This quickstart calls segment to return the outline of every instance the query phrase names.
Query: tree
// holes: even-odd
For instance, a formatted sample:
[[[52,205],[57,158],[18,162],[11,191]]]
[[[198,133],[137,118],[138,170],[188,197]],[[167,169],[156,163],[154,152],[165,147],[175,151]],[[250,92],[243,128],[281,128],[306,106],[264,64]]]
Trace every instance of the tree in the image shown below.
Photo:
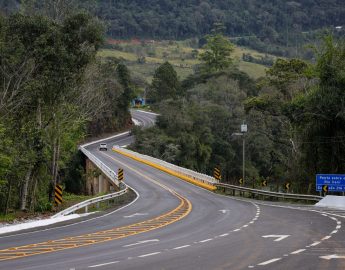
[[[224,36],[220,32],[205,36],[207,42],[205,46],[204,45],[205,52],[200,54],[199,59],[204,63],[202,68],[203,72],[215,72],[223,70],[229,67],[232,63],[231,53],[232,53],[234,49],[234,45]]]
[[[170,98],[174,99],[182,95],[182,91],[180,85],[180,83],[178,79],[177,74],[173,67],[169,62],[165,62],[165,63],[158,67],[155,72],[153,78],[151,86],[148,94],[150,99],[155,102],[159,102],[165,99],[169,99]]]

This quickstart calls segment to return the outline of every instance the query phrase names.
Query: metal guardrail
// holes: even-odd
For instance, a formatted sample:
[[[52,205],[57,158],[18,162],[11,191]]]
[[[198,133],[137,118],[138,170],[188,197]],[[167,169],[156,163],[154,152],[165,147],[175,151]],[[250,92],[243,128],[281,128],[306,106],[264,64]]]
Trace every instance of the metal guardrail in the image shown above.
[[[106,165],[103,163],[95,156],[89,151],[84,148],[85,147],[80,147],[79,149],[105,174],[117,187],[118,185],[119,187],[120,183],[117,178],[117,174]]]
[[[167,162],[153,157],[141,154],[138,153],[124,148],[120,148],[119,146],[115,145],[114,144],[113,148],[121,149],[121,151],[126,152],[137,157],[150,162],[154,163],[171,170],[177,173],[193,179],[197,181],[204,182],[202,183],[213,185],[217,184],[218,182],[216,179],[208,175],[193,171],[194,170],[187,169]]]
[[[61,211],[52,217],[53,218],[54,218],[67,215],[73,213],[78,210],[84,208],[85,208],[85,212],[88,212],[88,207],[89,205],[97,203],[115,198],[125,194],[128,192],[128,188],[126,185],[126,188],[118,192],[113,193],[89,199],[79,203]]]
[[[303,200],[314,201],[318,201],[322,199],[323,198],[322,196],[312,195],[299,194],[285,193],[274,192],[262,190],[255,189],[244,187],[233,185],[221,183],[217,183],[216,186],[221,188],[230,189],[235,191],[246,192],[253,194],[255,194],[272,197],[287,199]]]

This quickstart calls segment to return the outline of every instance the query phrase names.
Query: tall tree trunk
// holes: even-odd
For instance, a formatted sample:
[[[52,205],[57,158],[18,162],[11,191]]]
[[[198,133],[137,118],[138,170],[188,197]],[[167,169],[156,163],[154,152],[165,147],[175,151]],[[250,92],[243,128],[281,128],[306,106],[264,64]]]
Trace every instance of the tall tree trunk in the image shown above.
[[[26,210],[26,208],[28,192],[29,183],[31,178],[32,172],[32,167],[30,167],[27,172],[25,177],[23,187],[22,185],[21,200],[20,209],[22,210]]]
[[[11,196],[11,192],[12,186],[11,181],[9,181],[8,188],[7,196],[6,198],[5,209],[4,213],[5,211],[5,215],[7,215],[8,214],[9,204]]]

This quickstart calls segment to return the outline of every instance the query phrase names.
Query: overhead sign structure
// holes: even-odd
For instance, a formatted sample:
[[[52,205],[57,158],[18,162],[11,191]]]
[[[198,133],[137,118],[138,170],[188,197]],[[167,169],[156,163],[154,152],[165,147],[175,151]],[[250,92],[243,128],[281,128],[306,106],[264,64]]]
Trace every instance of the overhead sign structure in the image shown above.
[[[219,167],[215,167],[214,170],[214,178],[217,180],[221,180],[222,176],[221,177],[221,172]]]
[[[118,171],[118,181],[121,181],[119,182],[123,181],[124,177],[124,173],[122,168],[119,168]]]
[[[337,174],[317,174],[316,177],[316,190],[319,191],[325,191],[323,192],[334,191],[345,192],[345,175]]]
[[[59,205],[61,204],[63,200],[62,199],[62,186],[57,184],[55,187],[54,192],[55,190],[54,202],[55,200],[55,205]]]

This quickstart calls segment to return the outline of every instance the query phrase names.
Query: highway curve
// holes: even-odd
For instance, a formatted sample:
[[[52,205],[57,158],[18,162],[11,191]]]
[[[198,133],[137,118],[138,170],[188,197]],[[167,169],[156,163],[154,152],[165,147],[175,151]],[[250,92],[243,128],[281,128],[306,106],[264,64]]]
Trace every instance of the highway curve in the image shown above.
[[[345,239],[343,225],[344,220],[342,212],[335,214],[317,211],[312,207],[283,204],[272,205],[268,203],[221,196],[192,185],[172,176],[111,151],[99,152],[96,144],[87,148],[116,171],[120,166],[125,170],[125,182],[138,192],[138,198],[130,205],[107,215],[78,222],[64,226],[60,224],[47,230],[29,231],[0,237],[0,260],[0,269],[64,269],[68,270],[87,269],[263,269],[345,269]],[[154,115],[142,112],[133,112],[133,117],[143,125],[153,125]],[[109,141],[108,144],[127,145],[134,139],[126,134]],[[69,239],[76,245],[45,252],[43,245],[63,247]],[[5,258],[17,250],[16,258]],[[121,227],[123,237],[114,237],[118,232]],[[41,252],[37,252],[41,246]]]

